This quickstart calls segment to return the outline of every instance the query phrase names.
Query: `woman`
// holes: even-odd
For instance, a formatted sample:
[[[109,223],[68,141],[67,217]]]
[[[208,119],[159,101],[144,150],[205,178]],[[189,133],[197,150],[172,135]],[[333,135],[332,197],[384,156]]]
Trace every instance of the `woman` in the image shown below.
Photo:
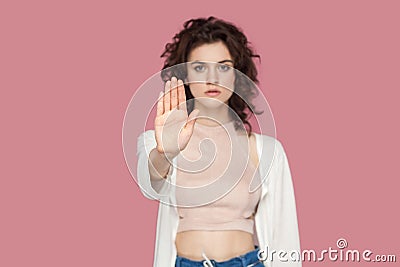
[[[138,177],[143,193],[150,198],[157,194],[160,204],[158,216],[154,266],[254,266],[301,266],[300,261],[295,261],[288,254],[300,250],[295,202],[290,171],[286,155],[280,142],[273,137],[254,133],[248,117],[255,111],[251,101],[258,93],[239,75],[244,74],[253,82],[257,82],[257,71],[252,58],[259,56],[253,53],[244,34],[233,24],[209,16],[209,19],[197,19],[186,21],[183,29],[166,48],[162,56],[166,58],[163,75],[166,81],[164,91],[160,93],[153,130],[146,131],[138,138]],[[261,157],[263,149],[273,156],[272,166],[265,156]],[[286,255],[278,254],[281,249]],[[277,253],[271,256],[273,249]],[[212,142],[205,143],[206,138]]]

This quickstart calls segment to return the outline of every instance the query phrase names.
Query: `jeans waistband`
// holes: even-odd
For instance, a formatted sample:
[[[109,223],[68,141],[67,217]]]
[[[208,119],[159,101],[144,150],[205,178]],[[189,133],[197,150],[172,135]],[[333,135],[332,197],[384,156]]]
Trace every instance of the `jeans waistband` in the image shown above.
[[[206,255],[202,256],[206,259],[199,261],[197,261],[185,258],[186,257],[177,256],[176,259],[175,267],[223,267],[227,266],[232,267],[249,267],[264,266],[261,262],[258,257],[259,248],[256,246],[255,250],[251,251],[239,256],[230,259],[225,261],[217,261],[213,259],[208,259]]]

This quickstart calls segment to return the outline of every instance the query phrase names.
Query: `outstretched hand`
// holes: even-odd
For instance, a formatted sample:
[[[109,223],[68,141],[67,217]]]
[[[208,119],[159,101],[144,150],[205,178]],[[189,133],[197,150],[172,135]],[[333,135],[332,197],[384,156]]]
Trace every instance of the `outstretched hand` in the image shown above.
[[[157,150],[161,153],[163,153],[169,157],[175,157],[186,147],[193,133],[194,126],[199,110],[195,109],[188,116],[186,104],[186,98],[184,86],[182,80],[177,80],[177,77],[173,77],[168,81],[165,84],[164,92],[160,92],[159,99],[157,105],[157,113],[154,124],[156,141],[157,143]]]

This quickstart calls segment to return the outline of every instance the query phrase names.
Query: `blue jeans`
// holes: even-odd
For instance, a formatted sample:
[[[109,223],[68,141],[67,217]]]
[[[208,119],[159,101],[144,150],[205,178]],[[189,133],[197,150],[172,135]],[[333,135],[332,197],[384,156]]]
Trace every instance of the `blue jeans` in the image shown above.
[[[183,257],[177,256],[176,258],[175,267],[232,267],[264,267],[263,263],[259,260],[258,255],[259,248],[257,246],[256,249],[247,253],[230,259],[222,262],[216,261],[212,259],[207,260],[195,261]]]

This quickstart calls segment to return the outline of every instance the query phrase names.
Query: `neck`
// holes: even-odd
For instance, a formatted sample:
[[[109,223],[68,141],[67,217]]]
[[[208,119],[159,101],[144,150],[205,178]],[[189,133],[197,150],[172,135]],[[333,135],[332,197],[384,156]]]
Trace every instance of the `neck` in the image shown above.
[[[196,101],[195,102],[194,108],[199,110],[198,119],[196,119],[196,123],[198,123],[209,126],[218,126],[219,124],[223,124],[227,122],[232,120],[232,119],[229,113],[230,109],[227,103],[224,105],[220,105],[217,107],[209,108],[211,107],[206,107]]]

